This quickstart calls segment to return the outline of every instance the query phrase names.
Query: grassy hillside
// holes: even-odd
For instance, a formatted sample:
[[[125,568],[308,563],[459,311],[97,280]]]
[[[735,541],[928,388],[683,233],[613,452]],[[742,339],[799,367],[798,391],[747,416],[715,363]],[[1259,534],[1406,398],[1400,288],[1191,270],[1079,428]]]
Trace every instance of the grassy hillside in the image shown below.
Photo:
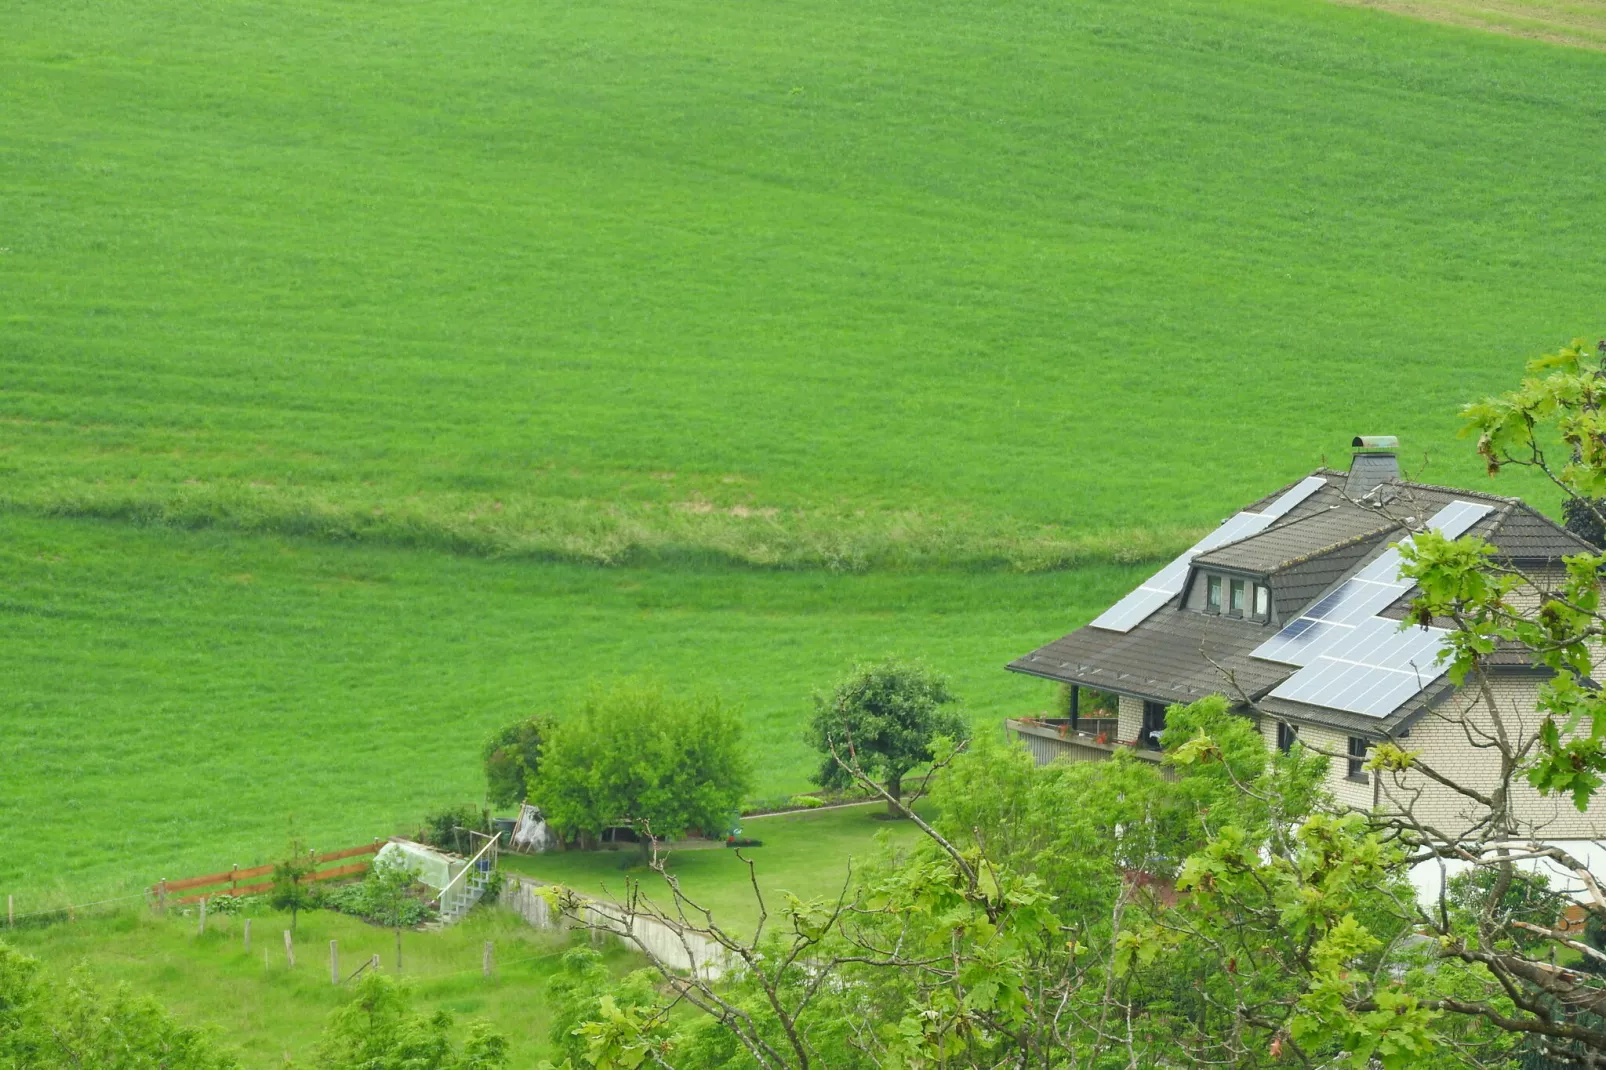
[[[0,504],[30,511],[159,519],[597,561],[710,558],[767,564],[1000,563],[1038,567],[1152,551],[1370,432],[1398,433],[1442,480],[1480,479],[1467,449],[1449,439],[1459,401],[1512,380],[1522,357],[1603,322],[1606,194],[1576,168],[1606,113],[1606,57],[1303,0],[909,4],[848,0],[733,6],[708,0],[610,0],[586,5],[132,0],[90,6],[18,0],[0,42],[0,296]]]
[[[392,932],[331,912],[302,913],[295,937],[298,961],[294,970],[287,966],[280,934],[291,925],[288,913],[254,916],[251,950],[242,947],[243,918],[212,915],[205,935],[197,935],[194,916],[158,918],[141,909],[40,929],[23,929],[0,934],[0,939],[43,961],[60,975],[81,964],[107,985],[125,982],[140,992],[152,994],[188,1024],[214,1030],[223,1044],[236,1051],[247,1070],[308,1066],[330,1013],[352,999],[352,987],[329,984],[328,941],[337,940],[343,974],[349,974],[372,954],[381,954],[383,971],[395,973]],[[559,959],[565,944],[503,912],[483,912],[442,933],[404,933],[402,977],[411,979],[415,1009],[452,1013],[462,1036],[470,1019],[486,1018],[509,1037],[514,1066],[529,1067],[551,1051],[547,1038],[551,1018],[541,993],[561,967]],[[490,979],[481,974],[483,944],[493,940],[498,967]],[[621,970],[639,965],[617,948],[607,952]]]
[[[594,681],[630,674],[653,675],[674,688],[714,691],[744,708],[759,791],[800,791],[817,760],[800,740],[813,689],[829,685],[857,659],[894,652],[921,657],[951,675],[977,726],[997,732],[1002,715],[1044,709],[1050,686],[1001,671],[1005,661],[1081,623],[1136,582],[1140,569],[1093,569],[1038,576],[654,571],[487,561],[441,554],[201,532],[183,535],[88,521],[42,521],[0,515],[0,680],[0,893],[19,892],[19,911],[67,895],[133,890],[154,880],[269,860],[285,843],[290,818],[320,851],[413,827],[429,806],[482,797],[479,747],[493,727],[534,711],[561,711]]]

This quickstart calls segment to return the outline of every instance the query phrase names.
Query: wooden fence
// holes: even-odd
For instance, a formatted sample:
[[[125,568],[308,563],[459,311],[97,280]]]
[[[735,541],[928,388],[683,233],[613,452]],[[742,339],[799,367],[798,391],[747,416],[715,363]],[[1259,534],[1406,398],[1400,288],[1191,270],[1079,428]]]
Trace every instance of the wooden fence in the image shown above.
[[[269,864],[243,869],[236,865],[227,871],[179,880],[163,879],[146,891],[153,908],[162,909],[170,905],[182,905],[219,895],[235,896],[261,893],[270,890],[273,885],[271,878],[275,865]],[[376,839],[373,843],[318,855],[308,852],[313,868],[303,879],[309,882],[325,881],[362,873],[370,867],[371,860],[352,862],[324,869],[327,864],[377,853],[385,842]]]

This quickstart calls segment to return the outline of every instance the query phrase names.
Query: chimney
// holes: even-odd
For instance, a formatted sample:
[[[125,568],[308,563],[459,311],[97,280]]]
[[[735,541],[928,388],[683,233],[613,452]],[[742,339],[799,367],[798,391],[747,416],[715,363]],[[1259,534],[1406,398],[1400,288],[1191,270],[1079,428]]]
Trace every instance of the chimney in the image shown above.
[[[1356,436],[1352,442],[1353,457],[1344,488],[1345,495],[1352,499],[1364,498],[1384,484],[1401,478],[1397,459],[1398,439],[1394,436]]]

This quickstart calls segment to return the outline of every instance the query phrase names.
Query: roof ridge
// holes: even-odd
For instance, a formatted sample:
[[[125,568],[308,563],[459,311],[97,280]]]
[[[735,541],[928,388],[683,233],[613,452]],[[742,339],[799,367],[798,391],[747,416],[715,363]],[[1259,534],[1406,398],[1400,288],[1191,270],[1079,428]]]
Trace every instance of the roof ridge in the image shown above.
[[[1302,564],[1342,549],[1363,543],[1389,531],[1389,530],[1405,526],[1398,522],[1393,522],[1363,533],[1357,534],[1301,555],[1286,559],[1268,572],[1273,573]],[[1352,576],[1353,570],[1346,570],[1345,578]]]
[[[1531,509],[1521,498],[1499,495],[1486,492],[1400,479],[1392,481],[1397,486],[1415,489],[1436,491],[1451,494],[1463,494],[1522,506]]]

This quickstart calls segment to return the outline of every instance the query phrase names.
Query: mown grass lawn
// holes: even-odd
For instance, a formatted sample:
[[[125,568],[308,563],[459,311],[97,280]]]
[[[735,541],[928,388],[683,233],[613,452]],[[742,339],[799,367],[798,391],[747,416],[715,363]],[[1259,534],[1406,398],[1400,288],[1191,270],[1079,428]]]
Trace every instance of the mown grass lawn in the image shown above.
[[[1524,357],[1601,326],[1606,190],[1579,170],[1606,108],[1606,56],[1310,0],[1009,0],[1000,4],[826,0],[735,7],[717,0],[608,0],[590,5],[123,0],[86,7],[17,0],[0,41],[0,296],[0,501],[18,508],[260,528],[585,560],[710,558],[768,564],[1059,564],[1167,544],[1343,449],[1353,433],[1399,433],[1410,465],[1439,480],[1480,480],[1476,457],[1451,437],[1461,401],[1514,381]]]
[[[471,1018],[485,1018],[510,1037],[514,1066],[528,1067],[549,1051],[545,985],[557,969],[566,938],[540,933],[505,911],[477,911],[461,924],[438,933],[404,932],[401,970],[396,969],[393,932],[329,911],[302,912],[295,932],[296,966],[288,967],[281,933],[291,925],[288,914],[253,915],[251,950],[243,948],[243,917],[212,916],[201,936],[193,913],[160,917],[134,909],[109,917],[90,917],[41,929],[0,930],[0,939],[38,958],[60,975],[81,965],[104,984],[127,983],[139,992],[154,996],[188,1024],[212,1029],[253,1070],[281,1067],[292,1058],[298,1066],[312,1066],[312,1053],[330,1013],[352,998],[351,987],[330,984],[329,941],[337,941],[342,973],[348,976],[372,954],[381,954],[383,972],[406,979],[413,989],[415,1009],[451,1011],[462,1033]],[[483,945],[492,940],[498,965],[489,979],[481,975]],[[619,948],[604,951],[622,969],[640,964]]]
[[[102,522],[0,517],[0,679],[0,893],[17,893],[20,909],[134,890],[154,881],[269,861],[283,848],[292,819],[313,847],[327,851],[413,828],[430,806],[482,799],[481,744],[495,726],[537,711],[560,713],[594,683],[631,675],[654,677],[675,689],[714,692],[743,708],[757,796],[803,790],[818,761],[801,740],[813,690],[828,686],[857,660],[893,653],[921,657],[951,677],[978,731],[999,731],[1002,716],[1047,708],[1053,688],[1003,671],[1005,662],[1084,621],[1135,583],[1142,569],[1103,568],[1035,576],[987,573],[833,575],[719,570],[642,570],[488,561],[438,553],[324,544],[309,540],[139,530]]]
[[[750,878],[756,876],[770,926],[785,925],[780,913],[788,893],[806,901],[815,898],[834,899],[844,888],[855,860],[862,864],[879,851],[916,844],[921,834],[911,822],[878,820],[883,804],[745,819],[743,837],[761,840],[763,845],[740,851],[727,848],[670,849],[665,865],[689,899],[712,912],[716,921],[736,932],[752,932],[761,909]],[[624,899],[631,881],[673,917],[673,898],[661,877],[642,861],[640,850],[631,844],[618,851],[565,852],[533,856],[503,855],[504,868],[601,898]],[[751,872],[742,861],[743,855],[755,864]]]

